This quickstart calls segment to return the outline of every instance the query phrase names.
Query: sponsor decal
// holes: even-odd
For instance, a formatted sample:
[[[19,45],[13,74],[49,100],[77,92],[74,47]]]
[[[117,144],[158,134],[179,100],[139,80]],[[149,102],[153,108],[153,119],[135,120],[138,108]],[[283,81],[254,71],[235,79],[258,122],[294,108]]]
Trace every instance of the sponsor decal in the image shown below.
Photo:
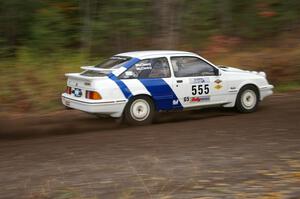
[[[196,97],[184,97],[184,102],[189,103],[198,103],[202,101],[206,101],[210,100],[210,96],[204,96],[200,97],[198,96]]]
[[[139,67],[146,67],[151,66],[151,63],[137,63],[136,66]]]
[[[190,102],[200,102],[201,98],[199,97],[192,97]]]
[[[190,78],[189,80],[191,84],[196,84],[209,83],[209,81],[210,83],[209,78],[205,77],[201,78],[203,77],[199,78]]]
[[[172,103],[174,105],[178,105],[179,104],[179,100],[173,100]]]
[[[220,84],[218,84],[213,87],[217,90],[220,90],[223,86]]]
[[[223,81],[219,79],[218,79],[214,81],[216,84],[219,84]]]
[[[201,100],[202,101],[206,101],[210,100],[210,96],[205,96],[200,98]]]
[[[141,67],[137,67],[136,69],[137,71],[148,70],[152,70],[152,67],[150,66],[145,66],[147,67],[142,66]]]
[[[217,90],[219,90],[223,88],[222,84],[221,86],[222,80],[218,79],[217,78],[214,82],[217,84],[213,87]]]
[[[236,93],[234,92],[238,92],[237,88],[234,86],[230,87],[230,88],[229,92]]]
[[[151,63],[137,63],[136,66],[136,70],[140,71],[145,70],[152,70],[152,68]]]

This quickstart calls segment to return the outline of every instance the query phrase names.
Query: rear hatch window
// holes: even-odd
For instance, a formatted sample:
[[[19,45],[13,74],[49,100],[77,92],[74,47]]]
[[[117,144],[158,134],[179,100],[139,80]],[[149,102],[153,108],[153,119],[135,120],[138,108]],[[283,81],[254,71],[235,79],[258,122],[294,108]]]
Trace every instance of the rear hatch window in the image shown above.
[[[111,59],[106,60],[99,64],[98,64],[94,66],[98,68],[111,69],[115,69],[120,68],[123,64],[131,59],[131,57],[118,56],[114,56],[110,58]]]
[[[81,73],[82,76],[95,77],[103,77],[107,75],[107,73],[105,72],[94,71],[90,70],[87,70]]]
[[[114,56],[102,62],[101,63],[94,66],[95,68],[112,69],[117,69],[121,67],[128,61],[132,58],[131,57],[119,56]],[[99,71],[87,70],[80,74],[83,76],[96,77],[101,77],[105,76],[111,72],[112,71]]]

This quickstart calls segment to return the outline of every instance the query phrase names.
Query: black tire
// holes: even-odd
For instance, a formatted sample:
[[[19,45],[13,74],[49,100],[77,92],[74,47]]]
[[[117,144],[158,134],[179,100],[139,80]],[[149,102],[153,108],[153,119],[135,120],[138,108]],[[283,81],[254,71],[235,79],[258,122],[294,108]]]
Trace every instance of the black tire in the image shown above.
[[[259,93],[256,87],[252,85],[245,85],[247,86],[242,87],[239,92],[236,99],[235,107],[239,113],[249,113],[253,112],[257,109],[259,101]],[[249,99],[249,100],[247,99],[248,97]]]
[[[155,107],[153,102],[151,98],[146,96],[137,96],[130,100],[126,106],[124,112],[124,118],[126,122],[130,125],[140,126],[145,125],[152,124],[155,113]],[[142,115],[146,114],[145,115],[145,116]],[[144,112],[146,111],[147,113]]]

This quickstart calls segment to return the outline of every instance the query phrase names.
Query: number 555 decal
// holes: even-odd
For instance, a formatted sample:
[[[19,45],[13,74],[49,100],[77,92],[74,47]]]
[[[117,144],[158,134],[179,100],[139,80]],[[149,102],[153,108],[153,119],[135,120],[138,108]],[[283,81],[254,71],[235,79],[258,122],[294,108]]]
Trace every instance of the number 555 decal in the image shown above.
[[[192,85],[192,95],[196,95],[209,94],[209,84],[201,84],[197,85]]]

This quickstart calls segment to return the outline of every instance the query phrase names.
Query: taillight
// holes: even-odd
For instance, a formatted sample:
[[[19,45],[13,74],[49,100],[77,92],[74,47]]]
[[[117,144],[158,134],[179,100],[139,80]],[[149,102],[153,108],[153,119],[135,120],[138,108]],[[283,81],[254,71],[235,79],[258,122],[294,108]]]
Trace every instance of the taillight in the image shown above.
[[[99,100],[103,98],[101,96],[98,92],[94,91],[86,91],[86,98],[88,99]]]
[[[67,86],[66,89],[66,91],[64,91],[68,94],[71,94],[72,92],[72,91],[71,87]]]

